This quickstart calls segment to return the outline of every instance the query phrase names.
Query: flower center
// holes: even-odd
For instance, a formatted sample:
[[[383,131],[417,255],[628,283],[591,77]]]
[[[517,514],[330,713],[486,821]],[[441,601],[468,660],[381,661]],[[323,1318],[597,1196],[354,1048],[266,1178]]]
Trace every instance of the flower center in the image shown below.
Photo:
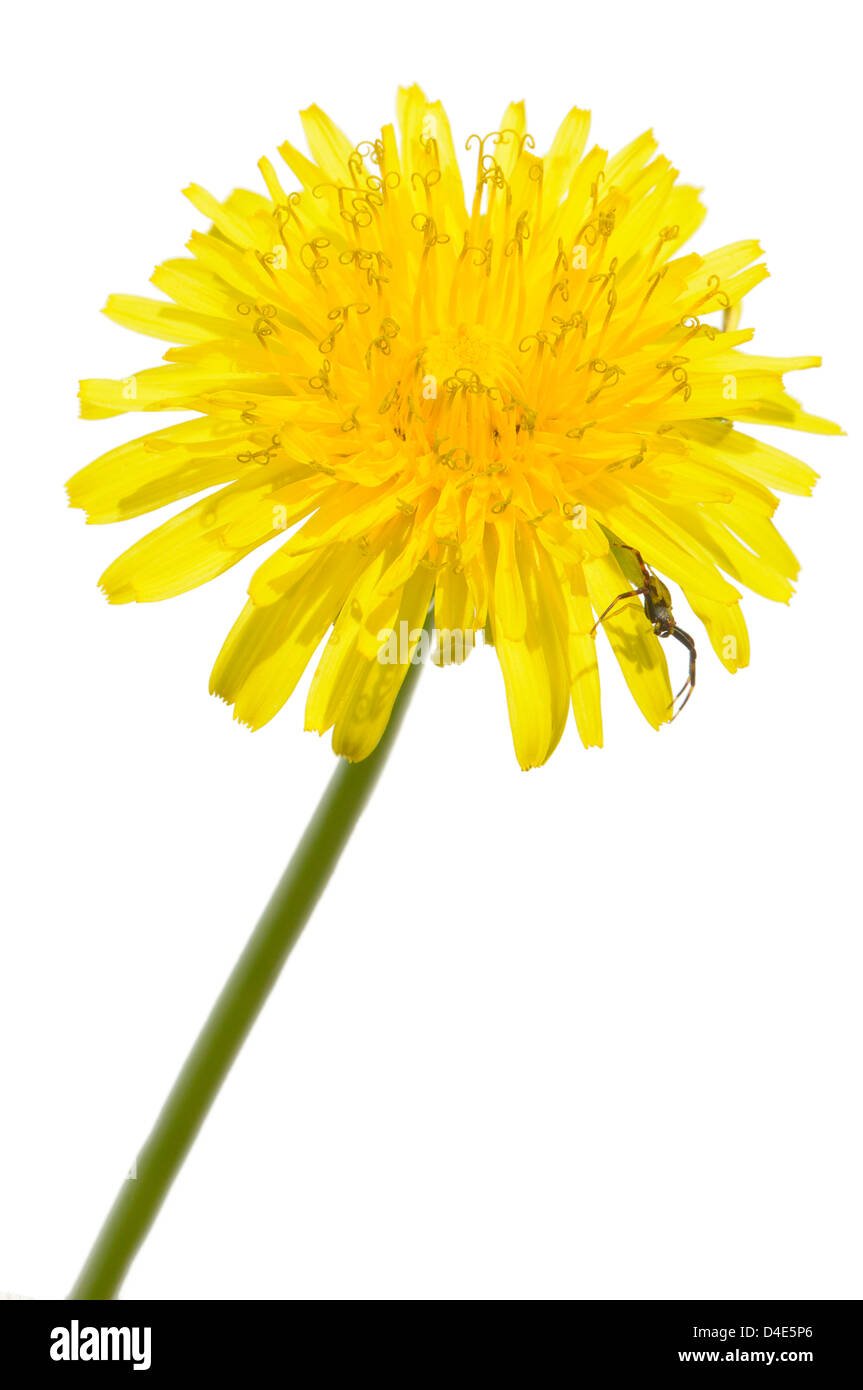
[[[531,411],[525,404],[524,389],[518,363],[510,349],[481,325],[460,325],[455,331],[431,335],[411,359],[392,398],[394,427],[401,436],[434,451],[453,468],[486,468],[518,448],[520,434],[526,423],[532,428]]]
[[[431,335],[427,342],[422,356],[424,373],[441,384],[460,373],[474,373],[481,379],[487,377],[493,362],[497,345],[491,335],[480,325],[462,325],[454,332]],[[486,381],[487,385],[496,383]]]

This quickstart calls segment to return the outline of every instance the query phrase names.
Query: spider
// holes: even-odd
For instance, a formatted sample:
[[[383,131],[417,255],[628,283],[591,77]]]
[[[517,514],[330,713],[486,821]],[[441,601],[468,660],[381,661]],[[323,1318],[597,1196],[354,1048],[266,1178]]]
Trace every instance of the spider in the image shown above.
[[[637,549],[622,544],[622,548],[632,551],[640,567],[644,582],[642,586],[619,595],[609,604],[591,629],[591,635],[595,635],[597,628],[618,604],[634,597],[642,597],[646,614],[655,634],[662,639],[672,635],[689,650],[689,671],[687,681],[671,702],[672,709],[681,696],[685,697],[672,719],[681,713],[695,688],[696,660],[696,650],[693,638],[676,624],[671,607],[671,596],[669,590],[647,565]]]

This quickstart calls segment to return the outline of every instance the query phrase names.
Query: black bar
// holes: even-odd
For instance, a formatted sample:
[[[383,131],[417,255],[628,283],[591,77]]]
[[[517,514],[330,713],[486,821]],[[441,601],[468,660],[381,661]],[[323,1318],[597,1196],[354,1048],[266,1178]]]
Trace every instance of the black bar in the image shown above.
[[[378,1327],[365,1316],[359,1337],[339,1335],[338,1325],[321,1338],[321,1324],[303,1307],[284,1302],[119,1302],[0,1302],[0,1372],[9,1384],[28,1384],[34,1372],[61,1383],[69,1377],[131,1376],[132,1384],[193,1371],[197,1378],[272,1371],[286,1380],[309,1361],[313,1378],[340,1363],[356,1375],[382,1372],[409,1385],[415,1376],[438,1368],[450,1378],[474,1370],[486,1376],[497,1359],[512,1374],[521,1360],[532,1381],[543,1378],[546,1366],[556,1379],[591,1372],[590,1385],[625,1372],[698,1376],[704,1368],[758,1377],[762,1370],[800,1377],[846,1374],[859,1378],[861,1330],[860,1301],[727,1302],[613,1301],[568,1302],[554,1342],[535,1329],[508,1325],[506,1335],[486,1335],[472,1311],[470,1332],[452,1340],[438,1321],[412,1332],[408,1315],[384,1315]],[[326,1319],[343,1321],[340,1311]]]

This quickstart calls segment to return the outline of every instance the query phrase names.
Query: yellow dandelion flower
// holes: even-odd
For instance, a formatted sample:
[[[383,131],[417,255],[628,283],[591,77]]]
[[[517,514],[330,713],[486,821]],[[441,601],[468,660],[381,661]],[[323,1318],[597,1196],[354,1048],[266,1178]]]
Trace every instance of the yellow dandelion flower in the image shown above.
[[[670,595],[654,572],[682,590],[728,670],[748,663],[748,640],[735,581],[773,600],[788,601],[798,564],[772,523],[777,491],[808,494],[816,476],[806,465],[738,429],[741,422],[839,434],[837,426],[806,413],[784,390],[782,373],[819,365],[817,357],[776,358],[741,353],[753,330],[733,327],[741,300],[767,273],[757,241],[740,241],[704,256],[680,251],[704,217],[701,203],[646,132],[615,156],[587,144],[589,115],[572,109],[544,158],[537,157],[521,103],[510,105],[497,132],[468,139],[477,177],[466,196],[444,107],[413,87],[398,95],[398,125],[355,147],[317,106],[301,114],[312,160],[286,142],[279,151],[301,189],[287,193],[269,159],[259,161],[265,192],[234,191],[223,203],[194,184],[186,194],[213,225],[187,243],[192,257],[168,260],[151,277],[167,301],[112,295],[104,312],[119,323],[172,344],[160,365],[122,381],[86,379],[80,389],[85,419],[131,411],[190,410],[196,417],[112,450],[70,480],[70,499],[96,524],[136,516],[206,490],[207,494],[124,552],[101,578],[110,602],[150,601],[174,596],[214,578],[258,547],[282,539],[251,579],[249,598],[216,662],[210,685],[251,728],[261,727],[283,706],[328,632],[308,696],[306,727],[332,733],[335,751],[357,761],[369,755],[382,734],[432,600],[437,629],[456,634],[459,655],[481,634],[494,645],[503,675],[516,752],[523,768],[543,764],[559,741],[571,706],[585,746],[602,742],[596,643],[605,634],[640,710],[655,728],[671,717],[672,693],[661,638],[670,634]],[[383,638],[408,632],[394,660],[383,660]],[[645,587],[644,603],[618,600]]]

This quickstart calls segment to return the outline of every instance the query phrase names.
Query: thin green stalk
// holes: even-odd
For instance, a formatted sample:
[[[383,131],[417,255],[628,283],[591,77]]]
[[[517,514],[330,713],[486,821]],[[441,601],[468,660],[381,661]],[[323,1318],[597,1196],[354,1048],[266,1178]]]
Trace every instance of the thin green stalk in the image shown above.
[[[420,668],[410,666],[386,730],[374,753],[360,763],[341,759],[290,862],[197,1039],[136,1161],[135,1176],[124,1182],[68,1298],[73,1299],[114,1299],[139,1247],[146,1236],[220,1088],[325,887],[381,773],[405,713]]]

